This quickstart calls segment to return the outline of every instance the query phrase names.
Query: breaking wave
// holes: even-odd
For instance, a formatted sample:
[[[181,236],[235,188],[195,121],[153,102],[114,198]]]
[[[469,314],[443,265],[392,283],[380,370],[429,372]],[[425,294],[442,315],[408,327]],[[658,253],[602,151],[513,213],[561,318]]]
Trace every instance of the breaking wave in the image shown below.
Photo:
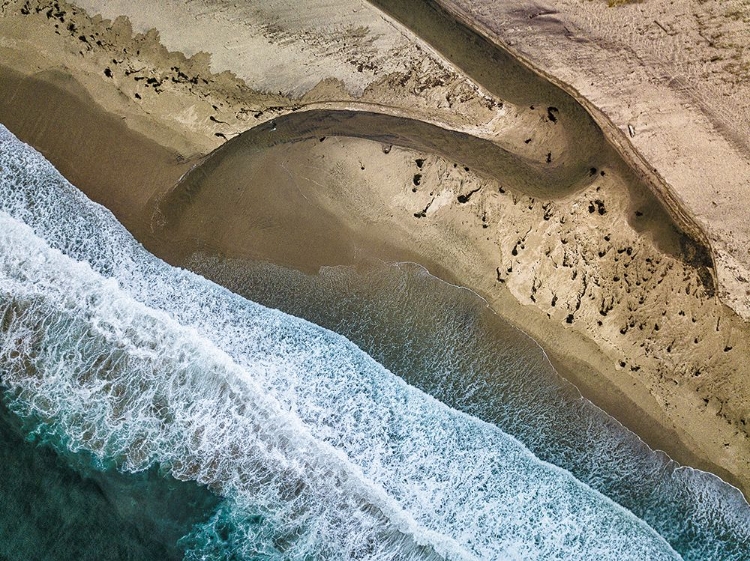
[[[301,320],[247,301],[191,273],[170,267],[144,251],[105,209],[86,200],[41,157],[2,129],[0,133],[1,192],[0,235],[0,310],[2,382],[9,407],[18,415],[37,420],[34,430],[65,454],[90,453],[99,467],[137,473],[155,466],[178,479],[198,481],[225,499],[209,519],[184,538],[189,559],[231,554],[234,558],[459,559],[671,559],[679,557],[661,537],[638,518],[558,468],[537,459],[523,445],[493,425],[454,410],[403,382],[341,336]]]

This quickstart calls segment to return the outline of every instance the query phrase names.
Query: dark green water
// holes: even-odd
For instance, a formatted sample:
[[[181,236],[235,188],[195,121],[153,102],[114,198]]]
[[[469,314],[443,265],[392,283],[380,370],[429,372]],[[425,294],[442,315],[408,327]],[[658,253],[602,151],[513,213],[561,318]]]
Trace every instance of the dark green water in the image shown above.
[[[180,482],[153,469],[139,474],[123,474],[114,469],[96,469],[94,459],[88,455],[65,453],[63,448],[46,442],[42,435],[33,436],[28,433],[36,424],[29,421],[24,425],[8,408],[4,399],[0,403],[0,549],[0,559],[11,561],[48,560],[52,561],[113,560],[174,560],[183,558],[184,551],[178,540],[190,532],[195,524],[202,522],[211,515],[219,499],[204,488],[192,483]]]

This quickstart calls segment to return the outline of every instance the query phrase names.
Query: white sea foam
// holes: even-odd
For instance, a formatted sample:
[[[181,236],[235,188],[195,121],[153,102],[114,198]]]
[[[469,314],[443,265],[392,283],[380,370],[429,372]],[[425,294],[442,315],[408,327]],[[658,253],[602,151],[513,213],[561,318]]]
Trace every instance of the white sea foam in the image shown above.
[[[660,536],[639,519],[559,469],[536,459],[524,446],[492,425],[451,409],[398,379],[344,338],[306,322],[244,300],[195,275],[169,267],[141,249],[106,210],[91,203],[67,183],[39,156],[0,128],[0,325],[2,329],[2,382],[10,388],[14,411],[42,419],[39,430],[52,431],[72,450],[90,450],[104,464],[135,472],[157,463],[177,477],[206,483],[228,500],[200,533],[215,534],[219,518],[232,526],[234,553],[246,557],[369,559],[675,559],[679,557]]]

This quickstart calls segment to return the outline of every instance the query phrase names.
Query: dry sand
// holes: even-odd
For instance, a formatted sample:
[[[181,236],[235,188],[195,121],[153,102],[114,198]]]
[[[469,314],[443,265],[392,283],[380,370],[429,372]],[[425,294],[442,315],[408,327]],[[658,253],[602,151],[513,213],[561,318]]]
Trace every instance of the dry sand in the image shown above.
[[[673,191],[684,208],[698,220],[710,239],[719,279],[722,300],[744,318],[750,320],[750,220],[747,203],[750,198],[750,7],[746,0],[707,2],[699,0],[605,1],[561,0],[550,2],[493,2],[481,0],[439,0],[451,13],[470,22],[585,99],[601,112],[601,122],[610,121]]]
[[[740,311],[716,235],[724,226],[690,206],[678,176],[636,142],[648,131],[669,136],[656,119],[649,130],[638,122],[633,144],[667,181],[673,199],[686,204],[668,215],[657,202],[663,183],[628,169],[605,142],[581,149],[592,137],[585,117],[550,119],[548,106],[520,104],[523,95],[558,96],[542,84],[538,93],[519,90],[516,102],[496,97],[480,80],[472,81],[429,46],[367,4],[354,0],[311,2],[304,18],[284,1],[266,3],[263,10],[235,7],[233,2],[169,2],[152,11],[135,1],[103,2],[81,0],[79,4],[110,19],[123,13],[132,20],[107,21],[61,2],[3,2],[0,14],[0,59],[5,67],[0,88],[0,119],[25,140],[33,142],[78,186],[106,205],[154,251],[180,264],[196,251],[269,260],[313,271],[320,265],[357,263],[363,256],[418,261],[445,278],[471,288],[485,296],[495,310],[541,342],[554,362],[585,394],[651,443],[681,462],[715,471],[747,492],[750,487],[750,447],[747,434],[750,417],[750,331],[746,322],[712,295],[714,282],[690,252],[697,247],[671,225],[687,232],[696,216],[708,234],[718,266],[720,295]],[[281,131],[292,116],[310,108],[327,112],[322,124],[348,110],[369,110],[439,125],[449,141],[419,142],[373,134],[374,125],[360,126],[357,137],[316,137],[320,126],[289,125],[289,136],[316,138],[233,149],[249,139]],[[568,191],[548,195],[530,190],[515,172],[466,170],[455,130],[490,141],[533,171],[578,179]],[[204,155],[242,131],[258,126],[258,130],[229,144],[173,189],[174,180]],[[62,143],[67,134],[96,140],[79,154]],[[607,110],[617,106],[617,95],[603,90],[589,100]],[[638,160],[620,130],[617,149]],[[738,166],[726,193],[742,182],[742,168]],[[617,84],[618,66],[601,73]],[[682,138],[685,151],[703,148]],[[88,171],[92,158],[108,164]],[[137,34],[154,25],[160,33]],[[61,98],[71,105],[53,110]],[[570,44],[561,56],[575,56]]]

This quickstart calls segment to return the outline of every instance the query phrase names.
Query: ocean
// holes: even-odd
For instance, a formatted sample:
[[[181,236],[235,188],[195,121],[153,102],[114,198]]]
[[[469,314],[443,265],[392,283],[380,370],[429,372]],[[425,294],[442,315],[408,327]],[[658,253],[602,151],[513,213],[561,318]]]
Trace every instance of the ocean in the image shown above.
[[[441,282],[414,265],[387,266],[365,273],[333,268],[314,277],[266,264],[250,266],[198,257],[193,268],[234,279],[234,292],[186,270],[171,267],[145,251],[106,209],[88,200],[37,153],[0,126],[0,452],[6,472],[0,483],[0,558],[17,559],[619,559],[747,559],[750,553],[750,509],[738,491],[712,475],[678,466],[643,443],[580,396],[554,372],[537,344],[490,313],[477,295]]]

